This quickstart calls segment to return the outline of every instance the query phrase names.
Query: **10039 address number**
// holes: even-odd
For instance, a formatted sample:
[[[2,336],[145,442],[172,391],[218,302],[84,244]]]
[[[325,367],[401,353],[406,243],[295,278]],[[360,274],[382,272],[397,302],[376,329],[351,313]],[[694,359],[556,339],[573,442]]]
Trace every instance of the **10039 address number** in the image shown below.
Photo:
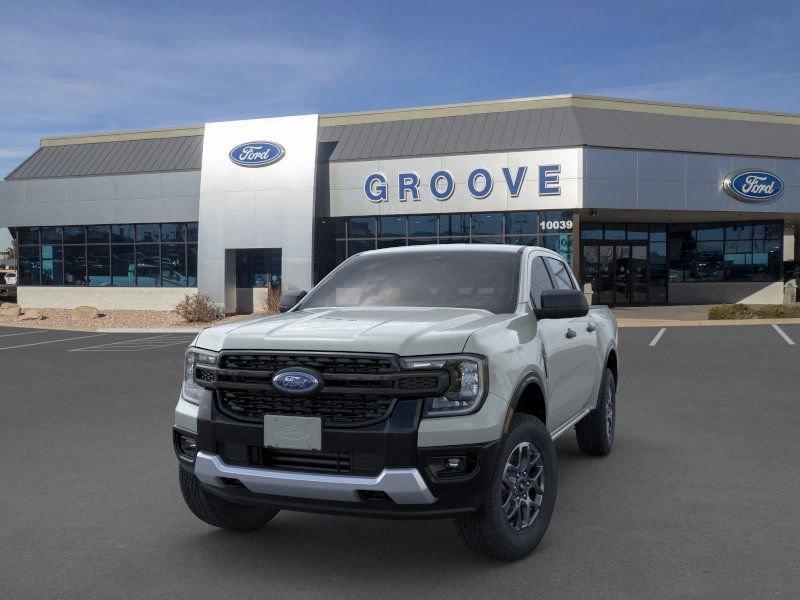
[[[539,225],[541,231],[571,231],[573,228],[573,220],[546,220],[540,222]]]

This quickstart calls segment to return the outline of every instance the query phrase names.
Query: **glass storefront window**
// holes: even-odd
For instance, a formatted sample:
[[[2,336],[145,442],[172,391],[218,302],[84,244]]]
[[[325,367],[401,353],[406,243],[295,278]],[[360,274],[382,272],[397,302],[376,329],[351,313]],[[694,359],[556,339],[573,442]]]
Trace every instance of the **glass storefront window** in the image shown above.
[[[151,287],[155,287],[160,285],[161,276],[160,271],[160,246],[157,244],[136,244],[136,268],[137,286]]]
[[[28,285],[40,285],[40,271],[41,267],[40,254],[40,246],[36,245],[34,246],[20,246],[19,251],[19,262],[20,270],[19,285],[25,286]],[[36,238],[38,241],[38,228],[36,231]],[[26,238],[29,240],[33,238]]]
[[[604,239],[609,240],[626,240],[626,228],[625,224],[605,224],[604,233]]]
[[[63,257],[62,246],[60,245],[42,245],[41,250],[41,285],[55,286],[59,286],[63,284]]]
[[[489,235],[503,234],[503,217],[502,213],[480,213],[472,215],[472,236]]]
[[[187,244],[187,286],[192,287],[197,287],[197,257],[198,253],[196,244]]]
[[[112,243],[134,243],[134,225],[111,225],[111,239]]]
[[[110,247],[107,245],[89,245],[87,251],[88,283],[90,286],[103,287],[111,285],[110,261]]]
[[[392,216],[390,217],[379,217],[378,237],[405,237],[406,233],[406,216]]]
[[[149,243],[157,243],[161,240],[160,224],[136,224],[136,242]]]
[[[111,264],[112,285],[123,287],[136,286],[136,267],[134,247],[131,243],[127,245],[112,245]]]
[[[172,223],[168,224],[162,224],[161,229],[161,242],[182,242],[186,240],[185,231],[185,224],[181,223]]]
[[[376,219],[372,217],[355,217],[349,219],[349,227],[350,237],[356,238],[375,237],[376,231]]]
[[[162,286],[177,287],[186,287],[186,244],[166,244],[162,246],[161,261]]]
[[[189,222],[184,224],[185,228],[186,242],[198,242],[198,222]]]
[[[534,212],[520,212],[518,213],[508,213],[506,220],[506,235],[530,235],[538,233],[538,213]]]
[[[409,237],[435,237],[437,233],[438,216],[434,215],[418,215],[414,216],[410,216],[408,221]]]
[[[468,236],[470,230],[469,219],[469,215],[463,214],[449,214],[440,216],[440,230],[439,235],[444,237],[461,236]]]
[[[40,232],[38,227],[26,227],[17,229],[17,237],[19,245],[38,245],[40,242]]]
[[[378,249],[384,248],[397,247],[406,245],[406,241],[404,237],[403,239],[379,239],[377,245]]]
[[[176,223],[164,225],[164,234],[177,242],[165,244],[160,241],[162,224],[130,224],[18,228],[16,234],[20,250],[20,285],[77,286],[162,286],[161,265],[162,256],[166,262],[164,285],[181,286],[197,286],[197,223]],[[134,242],[138,240],[155,240],[151,242]]]
[[[109,225],[94,225],[86,227],[86,232],[87,242],[91,244],[98,243],[109,244]]]
[[[64,260],[64,284],[68,286],[81,286],[87,284],[86,261],[86,248],[84,244],[80,246],[64,246],[63,252]]]
[[[627,225],[627,240],[648,240],[649,236],[648,227],[646,224],[642,225],[632,224]]]
[[[40,231],[41,231],[41,244],[52,244],[61,245],[63,241],[62,228],[60,227],[42,227]]]
[[[587,223],[581,225],[581,239],[590,240],[599,240],[603,238],[603,225],[595,223]]]
[[[86,241],[85,228],[81,226],[68,226],[63,228],[63,240],[65,244],[85,244]]]
[[[371,250],[375,249],[375,242],[372,240],[362,240],[352,240],[348,243],[350,244],[349,251],[350,255],[356,254],[364,251]]]

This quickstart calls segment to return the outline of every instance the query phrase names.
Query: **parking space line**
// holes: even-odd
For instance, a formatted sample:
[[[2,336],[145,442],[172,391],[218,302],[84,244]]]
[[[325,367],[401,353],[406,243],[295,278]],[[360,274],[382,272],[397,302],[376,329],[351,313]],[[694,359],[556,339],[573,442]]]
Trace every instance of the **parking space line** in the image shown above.
[[[190,341],[192,336],[183,334],[179,336],[175,334],[162,334],[159,335],[120,341],[86,347],[71,349],[70,352],[83,351],[136,351],[148,349],[153,349],[186,343]]]
[[[772,324],[772,328],[786,341],[788,345],[795,345],[795,342],[776,324]]]
[[[52,330],[48,330],[44,329],[43,330],[33,331],[29,331],[17,333],[4,334],[0,334],[0,338],[5,337],[17,336],[24,335],[43,333]]]
[[[55,340],[50,340],[18,345],[7,347],[0,347],[0,351],[27,347],[68,341],[84,339],[106,335],[107,334],[92,334],[94,335],[83,336],[68,338],[63,338]]]
[[[666,328],[661,328],[649,344],[650,347],[654,347],[660,340],[664,334],[666,330]]]

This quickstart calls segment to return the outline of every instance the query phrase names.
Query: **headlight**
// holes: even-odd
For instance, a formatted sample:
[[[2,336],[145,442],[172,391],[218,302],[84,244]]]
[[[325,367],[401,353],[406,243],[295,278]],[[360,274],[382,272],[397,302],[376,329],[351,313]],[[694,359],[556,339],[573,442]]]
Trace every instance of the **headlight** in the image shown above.
[[[218,356],[217,353],[190,347],[186,352],[185,356],[183,381],[181,394],[185,400],[199,405],[203,399],[210,397],[211,392],[197,384],[195,376],[195,367],[198,365],[216,365]]]
[[[450,377],[450,386],[444,395],[439,397],[425,398],[424,417],[465,415],[477,411],[480,407],[488,388],[488,370],[486,360],[481,357],[469,355],[417,357],[401,359],[401,364],[404,369],[415,370],[448,370]]]

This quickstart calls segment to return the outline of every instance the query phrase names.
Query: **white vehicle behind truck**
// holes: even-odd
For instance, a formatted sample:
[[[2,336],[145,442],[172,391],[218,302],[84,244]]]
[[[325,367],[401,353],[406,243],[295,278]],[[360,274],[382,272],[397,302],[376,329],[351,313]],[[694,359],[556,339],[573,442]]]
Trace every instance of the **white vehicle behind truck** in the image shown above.
[[[184,499],[197,517],[214,526],[240,531],[258,530],[282,509],[357,515],[409,518],[454,517],[458,534],[474,550],[506,560],[521,559],[534,549],[544,535],[555,506],[558,475],[554,439],[574,428],[580,450],[591,455],[608,455],[614,441],[616,394],[620,372],[615,318],[606,307],[589,307],[570,268],[557,253],[538,247],[471,245],[436,245],[370,251],[349,258],[308,293],[286,294],[282,301],[283,314],[213,327],[200,333],[187,351],[182,389],[175,414],[173,437]]]

